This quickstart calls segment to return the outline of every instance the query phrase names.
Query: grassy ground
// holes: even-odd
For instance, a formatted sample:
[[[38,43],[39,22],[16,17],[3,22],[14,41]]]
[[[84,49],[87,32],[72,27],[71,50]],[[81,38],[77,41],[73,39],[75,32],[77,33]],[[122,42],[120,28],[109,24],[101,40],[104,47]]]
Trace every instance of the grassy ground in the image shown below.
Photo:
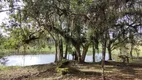
[[[86,63],[84,64],[71,64],[70,66],[79,70],[79,72],[71,73],[69,73],[65,75],[61,75],[55,71],[56,66],[55,64],[41,65],[37,66],[21,67],[6,67],[0,68],[0,80],[102,80],[101,73],[102,72],[101,65],[98,63]],[[142,63],[136,64],[138,63],[132,63],[128,65],[125,65],[119,62],[108,62],[105,66],[105,76],[106,80],[142,80]]]

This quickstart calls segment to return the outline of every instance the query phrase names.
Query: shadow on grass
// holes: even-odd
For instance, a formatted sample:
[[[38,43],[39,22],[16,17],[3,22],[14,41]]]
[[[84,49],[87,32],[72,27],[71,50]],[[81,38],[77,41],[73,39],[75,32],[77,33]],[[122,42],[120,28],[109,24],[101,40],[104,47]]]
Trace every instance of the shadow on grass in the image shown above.
[[[126,66],[122,66],[124,67],[115,67],[120,70],[119,71],[125,74],[135,75],[136,74],[136,70],[135,72],[134,68]]]
[[[89,71],[80,71],[80,74],[89,75],[101,76],[101,73],[97,72]]]
[[[136,70],[135,72],[134,68],[138,67],[142,66],[141,65],[134,63],[133,65],[132,63],[126,64],[122,62],[108,62],[108,65],[113,65],[115,67],[112,67],[112,69],[116,68],[117,69],[121,72],[125,74],[135,75],[136,74]],[[111,70],[111,69],[111,67],[107,67],[110,68],[110,69],[107,70]]]
[[[49,64],[47,65],[43,65],[31,66],[32,68],[36,68],[36,71],[37,69],[39,73],[37,73],[33,75],[23,76],[19,78],[16,79],[19,80],[21,79],[33,77],[34,78],[49,78],[49,77],[53,78],[57,78],[59,76],[57,72],[55,70],[57,66],[54,64]],[[137,71],[133,68],[135,68],[135,66],[131,66],[131,65],[135,65],[137,64],[132,64],[124,65],[123,63],[119,62],[106,62],[106,65],[111,65],[113,66],[108,66],[104,67],[106,68],[106,71],[111,71],[115,73],[115,72],[118,73],[114,70],[118,69],[122,74],[122,75],[116,75],[118,79],[124,78],[126,77],[126,79],[124,80],[128,80],[130,79],[125,76],[125,75],[123,76],[123,74],[133,75],[135,76],[134,78],[138,77],[136,75],[135,77]],[[76,66],[74,71],[74,68],[73,70],[74,66],[73,68],[69,68],[71,69],[69,70],[74,72],[70,72],[66,74],[70,74],[74,76],[84,77],[88,76],[86,77],[95,76],[101,77],[101,72],[89,71],[78,71],[78,67],[76,71]],[[100,69],[100,65],[97,65],[101,63],[83,63],[85,64],[80,64],[78,65],[82,67],[86,69],[85,70],[90,68],[95,69]],[[112,80],[115,80],[116,77],[115,76],[112,76],[108,78],[114,77],[114,79]],[[94,67],[96,68],[92,68],[92,66]],[[67,77],[71,77],[69,76],[71,75],[67,76]],[[64,77],[66,77],[65,75]]]

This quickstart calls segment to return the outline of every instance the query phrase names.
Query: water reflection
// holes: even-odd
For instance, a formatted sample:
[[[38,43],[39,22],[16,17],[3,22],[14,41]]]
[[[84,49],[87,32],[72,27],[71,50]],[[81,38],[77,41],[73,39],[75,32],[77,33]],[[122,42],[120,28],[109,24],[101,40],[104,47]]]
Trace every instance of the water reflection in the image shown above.
[[[55,55],[53,54],[41,54],[37,55],[14,55],[5,57],[3,58],[7,60],[5,60],[7,62],[3,63],[5,66],[24,66],[35,65],[42,64],[46,64],[54,62],[55,58]],[[93,55],[87,55],[85,59],[85,62],[92,62],[93,61],[92,56]],[[95,55],[96,61],[96,62],[101,61],[102,55],[101,54],[97,54]],[[72,58],[72,56],[70,55],[68,55],[68,59],[71,60]],[[108,54],[106,54],[106,56],[105,60],[108,60]],[[1,59],[0,59],[0,62],[5,61]]]

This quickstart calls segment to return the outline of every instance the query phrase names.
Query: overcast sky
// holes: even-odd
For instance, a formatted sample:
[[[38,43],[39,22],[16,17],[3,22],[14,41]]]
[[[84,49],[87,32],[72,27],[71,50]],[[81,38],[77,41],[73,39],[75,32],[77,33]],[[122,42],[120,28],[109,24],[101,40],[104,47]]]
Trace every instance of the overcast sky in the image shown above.
[[[5,13],[7,12],[0,12],[0,24],[1,26],[2,22],[6,20],[6,18],[8,18],[7,14]],[[0,28],[0,33],[3,33],[1,34],[6,35],[6,33],[4,33],[3,29]]]
[[[8,14],[7,16],[6,12],[0,12],[0,24],[1,26],[2,22],[6,21],[6,18],[8,18]],[[1,8],[3,9],[0,9],[1,10],[5,10],[9,9],[8,3],[3,1],[4,0],[0,0],[0,5],[4,6]],[[14,3],[15,7],[13,8],[16,8],[20,6],[23,6],[23,4],[22,0],[15,0],[18,1]],[[0,28],[0,33],[3,33],[1,34],[6,35],[6,31],[5,33],[4,30]]]

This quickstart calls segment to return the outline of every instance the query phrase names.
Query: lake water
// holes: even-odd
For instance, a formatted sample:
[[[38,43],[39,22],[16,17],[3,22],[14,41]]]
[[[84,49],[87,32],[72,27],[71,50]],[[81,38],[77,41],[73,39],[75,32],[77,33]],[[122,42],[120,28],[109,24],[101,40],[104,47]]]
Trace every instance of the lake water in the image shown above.
[[[44,64],[48,64],[54,62],[55,58],[55,54],[41,54],[37,55],[17,55],[7,56],[2,59],[0,59],[0,62],[3,62],[4,65],[7,66],[26,66],[35,65]],[[92,62],[93,61],[92,56],[93,55],[87,55],[85,59],[85,62]],[[102,55],[103,54],[97,54],[95,55],[96,61],[97,62],[101,61]],[[72,56],[70,55],[69,55],[66,57],[70,60],[72,60]],[[105,60],[108,60],[108,54],[106,54],[106,56]],[[4,62],[5,60],[7,62]]]

